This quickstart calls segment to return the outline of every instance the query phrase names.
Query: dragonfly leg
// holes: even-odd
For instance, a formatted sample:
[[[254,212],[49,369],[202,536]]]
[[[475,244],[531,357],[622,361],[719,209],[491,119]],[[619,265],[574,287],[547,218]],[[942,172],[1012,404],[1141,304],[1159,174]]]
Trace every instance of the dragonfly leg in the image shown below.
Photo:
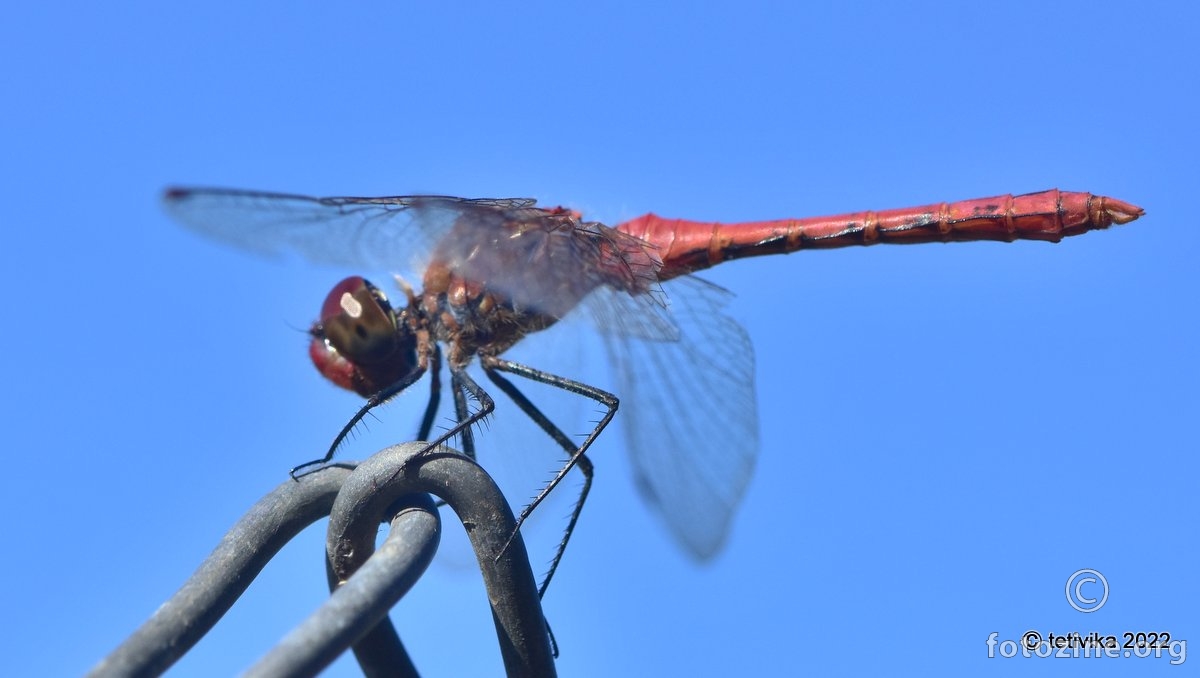
[[[462,371],[452,371],[451,383],[454,400],[456,421],[463,422],[470,418],[469,408],[466,398],[467,391],[464,387],[461,376]],[[472,425],[461,428],[460,435],[462,453],[472,460],[476,460],[476,454]]]
[[[309,461],[292,468],[289,473],[293,479],[298,479],[298,473],[303,469],[328,463],[334,456],[337,450],[349,435],[365,417],[369,413],[376,407],[388,401],[415,383],[425,373],[424,367],[414,370],[403,378],[368,398],[366,402],[358,411],[344,426],[335,438],[324,458]]]
[[[450,370],[453,387],[456,392],[462,391],[479,403],[479,410],[470,414],[466,399],[461,400],[461,410],[458,414],[459,421],[451,428],[435,439],[429,442],[427,446],[420,454],[424,454],[436,448],[460,433],[469,429],[488,416],[494,411],[494,400],[467,373],[464,368],[451,366]],[[404,467],[397,469],[393,477],[404,471]],[[456,396],[456,409],[459,409],[459,398]]]
[[[620,402],[614,395],[582,383],[499,358],[489,358],[483,362],[486,375],[537,424],[569,454],[568,460],[556,475],[522,511],[516,522],[516,527],[504,548],[514,539],[521,526],[537,507],[574,467],[578,467],[584,478],[584,484],[576,501],[563,537],[558,546],[548,572],[539,589],[540,596],[544,594],[563,556],[592,485],[595,466],[586,455],[587,450],[615,415]],[[503,371],[563,389],[590,398],[605,406],[606,412],[581,444],[577,445],[556,426],[522,393],[510,382],[496,372]]]
[[[441,390],[441,348],[435,345],[432,351],[430,373],[431,377],[430,396],[416,439],[422,441],[427,440],[432,428],[440,404]]]

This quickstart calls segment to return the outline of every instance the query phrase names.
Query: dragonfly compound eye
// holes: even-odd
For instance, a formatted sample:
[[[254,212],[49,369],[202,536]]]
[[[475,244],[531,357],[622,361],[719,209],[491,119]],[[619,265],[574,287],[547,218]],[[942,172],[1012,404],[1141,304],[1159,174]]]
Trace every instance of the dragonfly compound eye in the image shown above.
[[[339,282],[328,295],[323,305],[319,322],[324,340],[345,359],[360,366],[375,364],[393,358],[398,345],[396,316],[383,293],[363,278],[355,276]]]
[[[354,276],[340,281],[325,298],[320,318],[311,331],[313,338],[309,351],[311,360],[322,374],[340,386],[367,395],[375,393],[402,377],[415,363],[414,340],[410,332],[398,322],[397,316],[383,292],[362,277]]]

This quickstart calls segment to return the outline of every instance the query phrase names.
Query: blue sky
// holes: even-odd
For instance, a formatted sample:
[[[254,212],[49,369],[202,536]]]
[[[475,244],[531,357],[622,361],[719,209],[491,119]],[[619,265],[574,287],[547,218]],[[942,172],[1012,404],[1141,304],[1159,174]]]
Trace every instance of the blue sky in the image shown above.
[[[64,8],[23,3],[9,8],[0,35],[3,78],[0,170],[9,245],[0,249],[8,305],[1,341],[7,360],[2,424],[10,456],[8,555],[0,565],[3,608],[22,621],[0,638],[12,674],[78,675],[111,650],[179,586],[234,521],[296,463],[318,454],[360,401],[322,382],[307,363],[302,334],[328,288],[348,271],[264,260],[205,241],[171,223],[157,202],[165,184],[194,183],[333,195],[435,192],[469,196],[531,196],[612,223],[644,213],[727,221],[827,214],[1058,188],[1118,196],[1148,210],[1138,223],[1061,242],[850,249],[732,262],[706,276],[739,294],[731,310],[755,339],[761,442],[759,466],[724,553],[702,567],[683,556],[636,498],[618,432],[600,441],[597,485],[545,607],[563,650],[560,674],[780,674],[1175,675],[1165,659],[988,659],[988,634],[1156,631],[1199,642],[1196,521],[1197,306],[1196,163],[1196,10],[1184,3],[681,4],[664,8],[632,3],[330,6],[209,2]],[[286,548],[210,636],[172,670],[176,676],[225,675],[246,668],[323,599],[322,525]],[[426,675],[496,674],[500,661],[478,577],[454,564],[437,566],[391,614]],[[1100,570],[1112,588],[1106,607],[1086,616],[1070,608],[1062,591],[1079,568]],[[401,403],[345,454],[354,459],[413,433],[412,409]],[[343,658],[328,674],[355,675],[354,662]]]

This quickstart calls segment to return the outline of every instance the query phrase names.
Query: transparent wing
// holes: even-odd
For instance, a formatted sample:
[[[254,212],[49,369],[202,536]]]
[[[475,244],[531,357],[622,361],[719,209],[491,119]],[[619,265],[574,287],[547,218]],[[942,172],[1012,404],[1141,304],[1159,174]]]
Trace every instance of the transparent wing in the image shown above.
[[[531,208],[537,202],[531,199],[466,199],[441,196],[406,196],[371,198],[344,197],[318,198],[290,194],[207,188],[173,188],[166,191],[163,199],[168,212],[184,225],[197,232],[268,257],[292,252],[315,263],[381,271],[418,270],[441,237],[466,214],[500,212],[512,209]]]
[[[734,513],[746,490],[758,453],[758,426],[754,384],[754,356],[747,332],[723,310],[733,295],[724,289],[693,276],[684,276],[664,284],[678,340],[651,340],[614,332],[603,333],[613,359],[621,404],[618,416],[622,417],[636,483],[645,500],[665,522],[674,537],[695,558],[706,559],[716,554],[725,542]]]
[[[317,263],[370,270],[422,274],[433,260],[464,279],[479,283],[524,310],[535,310],[557,318],[567,315],[591,292],[602,289],[615,300],[607,306],[624,306],[630,312],[610,315],[618,320],[623,332],[636,336],[667,337],[675,333],[670,319],[664,317],[654,294],[660,262],[654,247],[635,237],[594,222],[583,222],[566,210],[537,208],[533,199],[466,199],[442,196],[352,197],[317,198],[288,194],[222,189],[170,188],[164,197],[167,210],[184,225],[205,235],[266,256],[294,253]]]

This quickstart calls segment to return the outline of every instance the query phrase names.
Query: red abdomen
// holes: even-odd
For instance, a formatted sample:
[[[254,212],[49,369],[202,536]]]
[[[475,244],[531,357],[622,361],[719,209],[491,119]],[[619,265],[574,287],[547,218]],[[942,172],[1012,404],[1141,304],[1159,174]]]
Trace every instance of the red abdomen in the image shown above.
[[[736,258],[783,253],[809,248],[830,248],[881,243],[910,243],[991,240],[1010,242],[1021,239],[1057,242],[1065,237],[1132,221],[1143,214],[1143,209],[1116,199],[1079,192],[1052,190],[1016,196],[1009,195],[874,212],[870,211],[833,216],[727,224],[665,219],[650,213],[619,225],[616,229],[654,244],[664,263],[658,279],[665,280]]]

